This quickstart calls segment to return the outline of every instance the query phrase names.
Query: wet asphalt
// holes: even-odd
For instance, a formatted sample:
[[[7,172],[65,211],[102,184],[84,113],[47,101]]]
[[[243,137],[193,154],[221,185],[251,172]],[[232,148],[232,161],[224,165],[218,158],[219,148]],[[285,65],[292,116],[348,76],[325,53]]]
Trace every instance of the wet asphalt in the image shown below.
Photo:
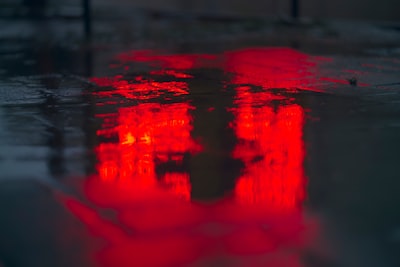
[[[51,266],[340,266],[399,266],[400,232],[399,189],[400,111],[400,60],[396,32],[375,33],[384,41],[371,43],[372,37],[350,39],[347,26],[306,26],[268,25],[249,33],[242,24],[210,25],[155,22],[147,34],[128,27],[115,30],[122,22],[105,23],[100,21],[91,42],[83,38],[79,20],[54,20],[1,20],[4,30],[0,35],[0,267]]]

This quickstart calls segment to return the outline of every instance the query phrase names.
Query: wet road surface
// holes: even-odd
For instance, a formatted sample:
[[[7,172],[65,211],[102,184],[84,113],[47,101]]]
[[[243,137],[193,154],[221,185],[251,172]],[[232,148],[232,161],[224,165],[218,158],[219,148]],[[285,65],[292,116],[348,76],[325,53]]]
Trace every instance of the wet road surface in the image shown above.
[[[286,266],[399,266],[400,228],[398,164],[400,157],[399,59],[386,57],[356,57],[311,55],[288,47],[245,47],[208,53],[153,50],[124,50],[90,53],[73,48],[40,47],[29,50],[2,43],[0,70],[0,267],[41,266]]]

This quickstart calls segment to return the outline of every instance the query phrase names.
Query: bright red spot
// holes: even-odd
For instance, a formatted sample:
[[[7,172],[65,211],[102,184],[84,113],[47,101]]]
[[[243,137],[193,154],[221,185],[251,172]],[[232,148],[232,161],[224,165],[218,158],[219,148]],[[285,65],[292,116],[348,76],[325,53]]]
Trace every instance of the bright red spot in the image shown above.
[[[241,201],[247,203],[263,203],[267,209],[289,212],[295,211],[300,207],[305,195],[305,182],[303,170],[303,156],[304,158],[302,135],[304,113],[301,107],[297,105],[279,106],[276,111],[271,107],[265,107],[255,108],[247,106],[239,106],[236,111],[238,119],[235,124],[235,130],[239,139],[239,143],[233,153],[234,157],[242,159],[245,163],[246,167],[243,174],[237,182],[236,190],[236,194]]]
[[[131,107],[119,109],[115,119],[114,125],[107,124],[108,129],[99,130],[97,134],[110,138],[114,137],[119,141],[115,143],[102,143],[97,147],[98,167],[99,178],[103,181],[94,183],[87,187],[89,197],[99,203],[111,203],[119,199],[124,202],[131,195],[134,199],[139,195],[148,194],[147,190],[152,190],[160,186],[156,174],[156,165],[165,162],[171,162],[177,165],[182,164],[182,160],[185,153],[193,153],[200,149],[199,145],[191,138],[192,120],[188,112],[192,107],[186,103],[162,104],[146,103]],[[162,176],[167,189],[186,199],[190,197],[190,185],[188,181],[188,175],[184,173],[168,173]],[[104,194],[99,194],[98,187],[104,187]],[[112,198],[109,194],[116,194]]]

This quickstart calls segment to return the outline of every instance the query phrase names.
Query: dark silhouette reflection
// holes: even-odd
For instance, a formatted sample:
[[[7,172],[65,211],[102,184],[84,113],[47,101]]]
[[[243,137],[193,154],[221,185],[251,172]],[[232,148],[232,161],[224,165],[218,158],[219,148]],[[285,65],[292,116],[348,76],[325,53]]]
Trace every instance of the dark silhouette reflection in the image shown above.
[[[233,128],[227,126],[234,120],[234,115],[230,110],[233,105],[233,99],[230,97],[225,97],[226,90],[224,87],[224,73],[220,70],[214,69],[200,71],[205,75],[209,76],[212,79],[194,79],[189,82],[192,94],[212,94],[213,98],[205,100],[203,97],[194,97],[192,102],[196,107],[192,112],[195,119],[192,135],[201,140],[204,147],[204,151],[192,156],[190,161],[191,165],[191,171],[192,199],[205,200],[217,199],[230,194],[233,190],[235,186],[235,182],[244,166],[240,159],[235,159],[230,155],[237,141]],[[197,76],[195,71],[194,76]]]
[[[60,110],[61,106],[59,97],[57,93],[61,82],[59,77],[49,75],[40,79],[41,86],[43,89],[39,90],[41,93],[43,101],[39,106],[41,113],[41,117],[46,123],[45,135],[47,139],[46,143],[49,149],[48,162],[47,164],[51,177],[62,177],[66,171],[64,154],[65,146],[65,126],[64,124],[65,114]],[[38,50],[36,55],[37,65],[40,73],[48,74],[54,71],[56,62],[52,55],[52,48],[44,46]],[[67,60],[64,64],[69,62]]]
[[[57,108],[57,99],[52,95],[44,95],[45,102],[41,106],[41,110],[43,115],[43,119],[44,119],[48,122],[48,126],[46,126],[47,145],[50,149],[48,157],[48,166],[50,173],[52,177],[58,177],[62,176],[66,172],[64,164],[65,163],[64,156],[65,140],[64,133],[63,116]]]
[[[41,113],[41,117],[46,123],[45,135],[47,139],[46,144],[50,150],[48,156],[48,162],[47,164],[51,177],[62,177],[65,173],[65,165],[64,152],[65,146],[64,119],[64,115],[60,110],[60,103],[57,95],[57,91],[61,81],[58,77],[46,76],[40,79],[42,90],[40,90],[43,101],[39,106]],[[54,68],[54,62],[50,51],[44,47],[37,52],[37,64],[41,73],[51,73]]]

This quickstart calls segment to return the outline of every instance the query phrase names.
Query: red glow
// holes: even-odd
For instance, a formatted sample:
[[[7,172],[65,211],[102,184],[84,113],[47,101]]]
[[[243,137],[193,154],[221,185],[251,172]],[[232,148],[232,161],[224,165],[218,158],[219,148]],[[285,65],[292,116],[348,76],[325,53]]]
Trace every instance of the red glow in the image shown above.
[[[127,99],[132,99],[143,100],[155,98],[160,96],[165,93],[170,93],[175,96],[185,95],[189,93],[188,92],[187,84],[184,82],[171,81],[165,82],[158,82],[150,80],[146,80],[138,76],[135,81],[129,82],[117,76],[113,78],[92,78],[92,81],[98,85],[104,87],[111,87],[115,89],[112,90],[101,91],[97,93],[100,97],[111,97],[115,95],[120,95]]]
[[[182,79],[193,78],[193,76],[183,72],[174,70],[160,70],[156,71],[151,71],[150,74],[153,75],[167,75],[172,76],[176,78]]]
[[[190,194],[191,186],[189,180],[189,175],[186,173],[166,173],[166,174],[163,179],[166,186],[176,195],[188,200],[190,199]]]
[[[198,54],[185,54],[167,55],[163,55],[157,54],[150,50],[143,50],[141,51],[134,51],[126,53],[122,53],[117,56],[117,58],[121,63],[128,62],[143,62],[150,63],[154,67],[160,67],[166,69],[171,69],[186,70],[201,66],[209,64],[209,62],[215,63],[216,55]]]
[[[236,193],[241,201],[249,203],[263,203],[269,208],[280,211],[288,211],[296,210],[301,204],[304,198],[304,188],[305,184],[302,163],[303,165],[303,148],[302,139],[303,111],[301,107],[297,105],[280,106],[276,112],[270,107],[253,108],[249,107],[239,107],[237,110],[238,116],[235,129],[240,140],[234,152],[234,157],[242,159],[245,163],[246,167],[244,175],[237,181]]]
[[[117,107],[102,103],[96,107],[103,124],[97,135],[100,141],[96,149],[98,175],[91,176],[85,181],[84,198],[89,200],[89,205],[66,196],[60,198],[69,210],[87,226],[93,234],[103,239],[105,246],[95,254],[96,263],[103,267],[158,266],[220,266],[277,266],[300,267],[299,255],[307,240],[303,237],[306,227],[301,209],[305,194],[305,180],[302,166],[304,155],[302,138],[304,111],[299,105],[291,104],[272,106],[270,101],[282,101],[286,99],[267,90],[254,92],[250,89],[255,86],[266,88],[296,87],[304,81],[299,71],[306,75],[313,73],[305,66],[313,67],[306,55],[283,49],[260,49],[239,51],[225,54],[226,71],[234,73],[233,84],[237,85],[233,112],[235,116],[233,127],[239,141],[233,151],[233,156],[243,161],[245,165],[242,176],[237,180],[233,198],[224,199],[216,203],[204,204],[190,202],[191,186],[186,155],[200,151],[200,147],[192,138],[193,123],[190,111],[196,107],[184,101],[170,104],[153,103],[148,101],[168,94],[179,96],[189,93],[190,68],[203,66],[217,57],[206,55],[176,55],[160,56],[147,51],[134,52],[118,55],[122,62],[148,62],[164,69],[152,71],[151,75],[174,77],[180,81],[156,81],[138,76],[128,81],[122,75],[111,78],[92,78],[103,90],[95,93],[95,97],[104,98],[117,97],[121,102],[134,99],[138,102],[128,107]],[[274,70],[273,59],[285,61]],[[207,110],[212,113],[215,108],[211,107]],[[254,64],[257,58],[262,64]],[[176,168],[162,167],[171,165]]]
[[[188,112],[191,108],[187,103],[164,104],[146,103],[132,107],[119,109],[115,126],[108,129],[99,130],[97,134],[109,137],[118,136],[118,143],[101,143],[97,149],[99,179],[103,181],[87,187],[89,197],[99,203],[104,203],[105,198],[107,203],[111,203],[110,196],[105,197],[103,193],[99,195],[98,187],[106,186],[104,193],[109,194],[115,189],[115,194],[113,198],[118,199],[133,196],[144,194],[158,186],[155,170],[157,162],[173,161],[180,165],[184,153],[194,152],[200,148],[191,138],[190,133],[192,129],[191,117]],[[190,193],[190,185],[186,174],[174,174],[168,173],[164,178],[167,188],[188,200]]]
[[[226,53],[226,70],[236,74],[231,83],[237,84],[261,86],[264,88],[280,88],[291,89],[295,88],[308,89],[312,89],[311,85],[315,85],[315,78],[313,75],[313,69],[317,65],[309,56],[292,49],[286,48],[255,48],[242,50]]]
[[[296,242],[296,237],[302,230],[302,220],[301,209],[305,196],[305,178],[303,168],[304,150],[302,137],[304,120],[304,112],[302,107],[296,104],[290,104],[290,100],[280,95],[277,95],[265,89],[280,88],[290,89],[303,88],[308,83],[307,79],[313,75],[312,70],[314,64],[309,62],[308,56],[289,49],[252,49],[227,53],[227,70],[235,74],[232,82],[237,85],[233,112],[235,116],[235,120],[232,125],[238,139],[238,142],[233,152],[233,157],[240,159],[244,162],[245,166],[241,176],[236,183],[235,194],[237,201],[246,207],[258,209],[266,214],[286,214],[286,216],[293,216],[290,223],[280,222],[279,225],[285,225],[280,233],[278,226],[274,232],[280,238],[269,236],[266,232],[253,229],[238,232],[229,242],[231,250],[236,254],[247,254],[262,251],[279,251],[280,244],[288,242]],[[299,255],[292,255],[288,261],[281,259],[273,264],[280,266],[302,266]],[[264,89],[256,92],[251,90],[255,85]],[[282,101],[277,107],[272,101]],[[269,224],[274,221],[273,217],[269,219]]]
[[[192,118],[189,112],[193,108],[189,103],[182,102],[169,104],[142,103],[129,107],[118,109],[116,113],[108,113],[97,116],[102,118],[104,123],[102,129],[98,130],[97,136],[114,141],[100,143],[96,149],[98,164],[98,175],[86,180],[85,191],[86,197],[98,206],[104,208],[111,208],[117,214],[115,219],[103,218],[95,211],[76,201],[67,201],[67,205],[72,212],[92,229],[93,233],[105,239],[108,245],[105,249],[96,254],[96,261],[102,266],[108,267],[153,266],[175,266],[192,261],[198,257],[198,252],[203,246],[203,238],[179,231],[171,230],[182,225],[186,227],[198,221],[199,214],[182,200],[190,200],[191,187],[187,171],[173,172],[166,167],[166,172],[160,176],[156,169],[161,164],[184,165],[184,154],[198,152],[202,148],[191,138]],[[126,99],[151,99],[167,92],[178,95],[186,93],[187,84],[183,82],[152,82],[139,77],[129,83],[118,76],[113,79],[92,79],[104,88],[112,87],[96,95],[103,97],[117,95]],[[123,231],[127,228],[132,234]],[[169,71],[166,75],[172,75]]]
[[[268,104],[273,100],[281,100],[285,97],[275,95],[270,92],[264,90],[260,92],[251,92],[249,86],[238,86],[235,103],[238,107],[233,111],[236,117],[234,128],[239,141],[233,153],[234,157],[244,160],[245,166],[244,174],[238,180],[235,191],[238,198],[245,203],[261,204],[272,210],[282,212],[295,211],[300,207],[304,197],[304,189],[305,185],[303,169],[303,157],[304,157],[302,136],[303,128],[304,112],[301,106],[294,104],[281,105],[275,108]],[[301,79],[302,75],[311,75],[310,71],[304,67],[308,66],[312,68],[313,64],[304,64],[309,61],[307,56],[290,49],[259,49],[255,50],[245,50],[233,53],[228,58],[228,69],[233,70],[238,75],[233,78],[234,83],[256,85],[266,88],[280,88],[295,87],[302,83]]]

